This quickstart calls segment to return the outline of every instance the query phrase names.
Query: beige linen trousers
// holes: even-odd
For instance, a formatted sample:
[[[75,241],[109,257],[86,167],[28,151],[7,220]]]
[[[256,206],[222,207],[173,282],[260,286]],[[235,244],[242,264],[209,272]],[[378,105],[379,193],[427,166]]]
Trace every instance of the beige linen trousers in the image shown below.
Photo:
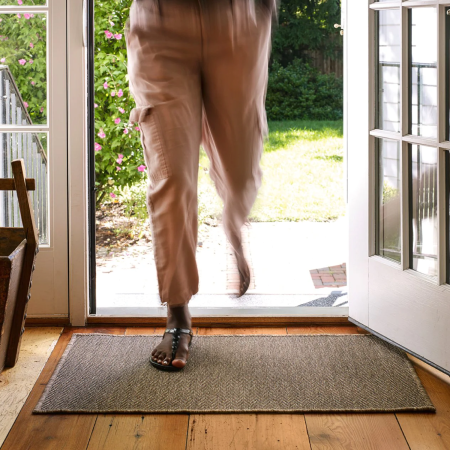
[[[222,220],[225,232],[234,249],[241,248],[241,227],[247,219],[261,183],[260,161],[267,125],[264,104],[267,84],[268,60],[270,52],[272,11],[267,7],[252,0],[135,0],[132,4],[126,31],[129,85],[136,103],[129,120],[139,124],[148,177],[147,203],[153,239],[154,253],[161,302],[170,306],[185,306],[198,291],[199,281],[196,258],[198,217],[197,188],[199,161],[199,149],[202,144],[210,160],[210,175],[224,204]]]

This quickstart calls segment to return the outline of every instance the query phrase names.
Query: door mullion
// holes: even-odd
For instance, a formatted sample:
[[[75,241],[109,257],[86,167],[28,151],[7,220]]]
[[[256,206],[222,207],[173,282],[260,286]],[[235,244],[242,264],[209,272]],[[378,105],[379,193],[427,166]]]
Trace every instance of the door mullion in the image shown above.
[[[447,283],[447,250],[448,242],[446,213],[447,215],[446,200],[447,197],[446,192],[446,160],[445,156],[446,150],[439,148],[438,151],[437,186],[437,198],[438,234],[438,246],[437,250],[438,266],[438,284],[442,285]]]
[[[402,141],[401,144],[400,160],[401,168],[401,267],[404,271],[410,269],[410,228],[411,224],[410,217],[410,172],[409,143]]]
[[[445,284],[447,281],[447,248],[448,242],[446,212],[447,214],[446,201],[446,179],[445,154],[446,150],[438,148],[437,187],[438,245],[437,251],[438,265],[438,284]],[[437,130],[438,142],[443,142],[447,140],[446,113],[446,44],[446,7],[443,5],[438,6],[437,23],[437,44],[438,48],[437,57],[437,65],[438,69],[437,78],[437,105],[438,117]]]
[[[409,89],[410,83],[409,64],[410,58],[409,51],[409,12],[408,8],[401,7],[401,50],[400,73],[400,129],[402,137],[409,134],[409,116],[410,114],[409,101],[410,94]],[[410,192],[409,173],[409,144],[402,140],[400,152],[401,176],[401,267],[404,271],[410,268],[410,234],[409,205]]]

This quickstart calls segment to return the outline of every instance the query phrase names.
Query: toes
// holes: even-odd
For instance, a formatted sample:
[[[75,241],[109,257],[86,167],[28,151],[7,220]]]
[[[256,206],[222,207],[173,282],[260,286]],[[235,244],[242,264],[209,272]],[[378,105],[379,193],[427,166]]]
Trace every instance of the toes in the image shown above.
[[[188,344],[190,339],[191,339],[189,335],[183,335],[183,339],[180,339],[180,343],[175,356],[174,360],[172,361],[172,365],[178,368],[183,368],[186,364],[187,358],[189,353],[188,348]]]
[[[166,357],[162,362],[163,365],[170,365],[171,359],[169,356],[166,356]]]
[[[158,362],[160,363],[164,360],[166,356],[165,352],[161,352],[158,356]]]

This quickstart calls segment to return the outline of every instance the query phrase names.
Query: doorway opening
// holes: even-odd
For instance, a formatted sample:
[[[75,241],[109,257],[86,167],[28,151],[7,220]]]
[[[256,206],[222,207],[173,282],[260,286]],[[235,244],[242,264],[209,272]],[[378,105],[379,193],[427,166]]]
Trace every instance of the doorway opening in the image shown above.
[[[288,38],[280,25],[274,34],[266,107],[269,124],[269,134],[262,157],[263,183],[247,224],[242,230],[244,247],[252,275],[251,285],[245,296],[237,298],[239,277],[233,253],[221,226],[222,205],[209,176],[209,162],[204,151],[200,150],[199,179],[199,228],[197,256],[201,287],[189,305],[207,314],[230,308],[229,315],[266,311],[270,313],[283,312],[296,315],[327,314],[346,315],[348,311],[346,274],[347,242],[343,125],[342,38],[333,23],[340,21],[339,2],[329,2],[310,11],[307,6],[298,5],[298,14],[292,13],[291,0],[282,0],[278,22],[295,21],[295,27],[309,26],[322,31],[326,38],[315,47],[305,41],[293,47],[283,43]],[[128,91],[124,29],[131,0],[122,0],[120,9],[117,4],[91,0],[90,92],[91,118],[91,292],[90,313],[100,315],[161,314],[151,234],[145,199],[147,177],[141,147],[139,126],[127,122],[129,113],[135,104]]]

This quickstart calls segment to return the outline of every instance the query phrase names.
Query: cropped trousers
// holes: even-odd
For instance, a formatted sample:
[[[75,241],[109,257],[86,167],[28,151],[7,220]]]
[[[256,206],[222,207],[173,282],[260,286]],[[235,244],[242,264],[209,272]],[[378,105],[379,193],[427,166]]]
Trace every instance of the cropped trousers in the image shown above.
[[[224,204],[222,221],[225,233],[233,248],[237,250],[241,247],[241,228],[247,219],[261,183],[262,173],[260,166],[264,137],[268,131],[264,105],[266,92],[271,38],[272,11],[263,4],[252,0],[135,0],[132,4],[125,34],[128,54],[128,73],[130,90],[136,104],[130,115],[130,122],[137,122],[141,131],[141,139],[148,177],[147,203],[152,233],[153,247],[161,302],[172,307],[186,305],[199,288],[199,279],[196,259],[198,218],[197,191],[200,144],[205,149],[210,161],[210,175]]]

